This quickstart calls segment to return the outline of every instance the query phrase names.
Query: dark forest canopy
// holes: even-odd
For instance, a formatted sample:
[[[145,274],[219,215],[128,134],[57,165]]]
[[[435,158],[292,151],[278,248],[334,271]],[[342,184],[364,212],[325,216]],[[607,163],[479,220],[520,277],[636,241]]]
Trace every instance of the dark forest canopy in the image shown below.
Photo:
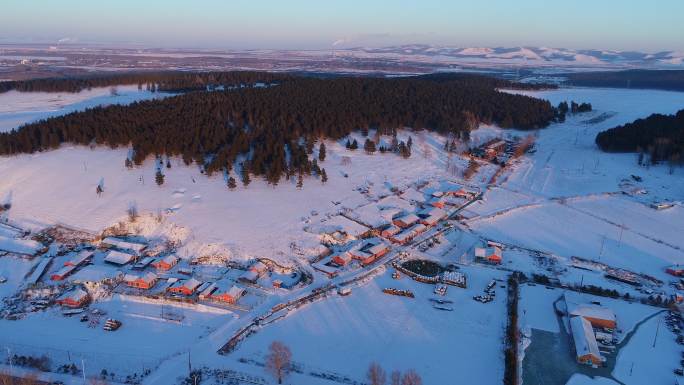
[[[612,152],[636,152],[648,154],[652,162],[667,161],[680,164],[684,150],[684,110],[680,110],[676,115],[670,115],[654,114],[644,119],[639,119],[631,123],[609,129],[598,134],[596,138],[596,143],[602,150]]]
[[[324,79],[293,76],[273,87],[194,92],[161,99],[138,102],[126,106],[115,105],[90,109],[25,125],[16,131],[0,134],[0,155],[28,153],[56,148],[66,142],[85,145],[132,146],[134,151],[133,163],[139,164],[150,155],[182,156],[187,164],[195,162],[204,167],[208,173],[230,169],[240,155],[249,154],[246,166],[252,174],[264,176],[270,183],[277,183],[281,176],[310,171],[311,167],[303,142],[311,143],[323,137],[339,140],[355,130],[379,129],[382,133],[392,134],[399,128],[427,129],[444,133],[461,134],[476,127],[481,122],[522,129],[533,129],[547,126],[556,116],[557,110],[546,101],[525,96],[499,92],[495,88],[516,87],[511,83],[500,79],[460,75],[437,80],[418,77],[397,78],[344,77]]]
[[[566,84],[577,86],[592,87],[626,88],[647,89],[678,90],[684,91],[684,70],[625,70],[627,71],[604,72],[581,72],[561,75],[567,78]]]

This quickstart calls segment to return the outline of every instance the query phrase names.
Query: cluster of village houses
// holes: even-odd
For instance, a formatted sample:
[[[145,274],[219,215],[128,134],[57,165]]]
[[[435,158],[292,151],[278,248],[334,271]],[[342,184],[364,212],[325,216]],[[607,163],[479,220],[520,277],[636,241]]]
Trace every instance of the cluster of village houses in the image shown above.
[[[449,217],[449,210],[459,208],[477,196],[479,192],[454,184],[431,192],[426,197],[416,190],[405,192],[399,197],[393,195],[358,209],[359,213],[353,211],[341,214],[328,221],[331,225],[328,234],[339,241],[329,245],[313,264],[313,268],[333,278],[354,261],[362,267],[370,265],[387,254],[393,246],[407,245],[417,237]],[[410,207],[403,206],[398,200],[407,205],[411,202]],[[384,205],[393,207],[385,209]]]
[[[92,248],[82,250],[49,274],[49,279],[56,283],[67,281],[86,284],[96,282],[109,282],[118,287],[129,288],[137,295],[156,289],[155,294],[177,299],[208,301],[234,306],[246,292],[245,288],[239,286],[234,282],[239,282],[245,285],[255,285],[260,278],[270,273],[270,269],[268,265],[260,261],[255,262],[235,280],[224,279],[204,282],[192,276],[192,269],[180,266],[186,263],[175,255],[153,256],[146,252],[147,244],[134,242],[115,237],[108,237],[100,240],[99,247],[106,250],[103,260],[103,265],[114,265],[117,271],[107,270],[109,274],[95,274],[97,278],[92,278],[87,270],[93,263],[95,252]],[[85,306],[91,299],[86,290],[82,286],[78,285],[57,298],[56,303],[66,307],[76,308]],[[278,279],[270,281],[274,287],[292,287],[293,282],[284,282]]]

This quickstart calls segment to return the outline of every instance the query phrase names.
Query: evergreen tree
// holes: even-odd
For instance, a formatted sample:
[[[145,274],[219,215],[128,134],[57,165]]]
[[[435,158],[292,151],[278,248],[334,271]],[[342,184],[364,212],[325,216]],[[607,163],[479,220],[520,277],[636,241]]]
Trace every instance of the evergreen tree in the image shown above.
[[[165,178],[164,174],[162,173],[160,169],[157,169],[157,171],[155,175],[155,181],[158,186],[160,186],[164,184]]]
[[[322,141],[319,147],[319,155],[318,159],[322,162],[325,160],[326,156],[326,147],[324,143]]]
[[[133,163],[131,159],[127,157],[125,160],[125,167],[128,169],[132,169],[133,167]]]
[[[413,141],[412,142],[412,137],[410,136],[409,135],[408,140],[406,144],[409,149],[411,149]]]
[[[368,154],[372,154],[376,151],[376,147],[375,143],[371,140],[367,138],[364,144],[364,149]]]
[[[231,176],[230,176],[227,181],[227,185],[230,190],[234,190],[237,186],[235,178],[234,178]]]
[[[303,185],[303,177],[301,173],[298,176],[298,180],[296,186],[298,189],[302,189]]]
[[[166,163],[166,168],[169,169],[171,168],[171,165],[170,160],[171,159],[167,158]]]
[[[351,143],[349,139],[347,139],[345,146],[347,149],[351,149]]]
[[[350,147],[351,150],[355,150],[358,149],[358,143],[356,139],[354,139],[351,144]]]
[[[247,187],[251,182],[250,176],[249,174],[249,170],[248,170],[246,165],[244,163],[241,169],[241,179],[244,186],[245,187]]]
[[[324,168],[322,169],[321,170],[321,181],[322,183],[326,183],[328,180],[327,174]]]

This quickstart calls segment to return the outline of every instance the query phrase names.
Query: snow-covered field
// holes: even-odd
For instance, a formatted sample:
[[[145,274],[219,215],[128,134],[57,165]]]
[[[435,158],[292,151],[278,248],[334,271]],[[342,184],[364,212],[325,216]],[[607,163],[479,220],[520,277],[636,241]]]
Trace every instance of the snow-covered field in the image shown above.
[[[159,93],[154,93],[144,90],[139,91],[137,86],[115,86],[116,95],[112,94],[110,87],[94,88],[75,93],[63,92],[56,93],[38,92],[25,92],[11,91],[4,93],[0,93],[0,132],[10,131],[24,124],[89,108],[101,105],[120,104],[128,104],[136,101],[162,97],[169,94]]]

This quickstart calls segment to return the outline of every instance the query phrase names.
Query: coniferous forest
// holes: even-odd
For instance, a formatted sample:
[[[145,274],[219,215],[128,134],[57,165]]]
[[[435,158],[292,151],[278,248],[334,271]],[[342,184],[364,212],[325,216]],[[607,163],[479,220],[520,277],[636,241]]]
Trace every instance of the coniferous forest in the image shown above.
[[[308,155],[315,141],[321,138],[341,139],[355,130],[377,129],[386,134],[395,133],[398,128],[424,129],[461,135],[481,122],[522,129],[532,129],[544,127],[557,118],[559,112],[546,101],[526,96],[500,92],[496,88],[537,87],[529,85],[519,85],[500,79],[471,75],[435,76],[400,78],[347,77],[322,78],[256,73],[218,73],[165,75],[164,79],[141,76],[135,79],[140,85],[153,82],[159,90],[197,90],[166,98],[90,109],[25,125],[15,131],[0,134],[0,154],[5,155],[49,150],[67,142],[81,145],[132,146],[134,155],[131,163],[140,164],[148,157],[156,155],[181,156],[186,164],[197,163],[209,174],[224,170],[230,171],[237,160],[243,163],[242,173],[262,176],[275,185],[283,175],[311,173],[312,165]],[[53,90],[80,89],[86,86],[115,85],[114,80],[94,80],[63,79],[36,83],[30,89]],[[240,84],[252,84],[257,81],[266,83],[265,87],[234,87]],[[20,83],[15,83],[16,89],[27,89]]]
[[[681,163],[684,152],[684,110],[681,110],[674,115],[653,114],[646,118],[609,129],[598,134],[596,138],[596,143],[602,150],[612,152],[635,152],[648,155],[652,163],[666,161],[676,164]]]

